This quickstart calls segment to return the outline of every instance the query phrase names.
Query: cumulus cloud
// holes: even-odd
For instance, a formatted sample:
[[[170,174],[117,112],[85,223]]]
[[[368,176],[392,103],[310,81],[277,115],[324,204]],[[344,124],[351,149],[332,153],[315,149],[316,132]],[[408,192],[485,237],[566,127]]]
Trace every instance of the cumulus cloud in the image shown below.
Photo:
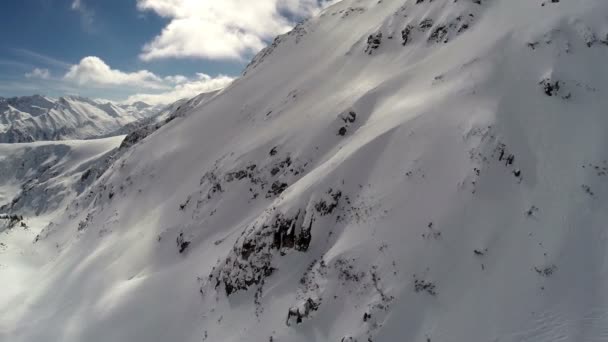
[[[257,52],[265,46],[267,41],[278,34],[288,31],[293,25],[293,21],[313,13],[334,0],[221,0],[137,0],[137,8],[142,11],[152,11],[161,16],[171,20],[160,34],[144,46],[140,58],[146,61],[155,59],[189,57],[217,59],[243,59],[247,54]]]
[[[32,78],[43,79],[45,80],[50,79],[50,71],[47,69],[35,68],[30,72],[26,73],[25,76],[27,78]]]
[[[84,58],[77,64],[70,67],[67,73],[63,76],[62,81],[68,84],[76,84],[83,88],[105,88],[123,91],[127,94],[131,94],[124,103],[131,103],[137,101],[143,101],[150,104],[167,104],[183,98],[190,98],[202,93],[220,89],[225,87],[232,82],[233,78],[223,75],[213,77],[203,73],[198,73],[192,77],[181,75],[173,75],[162,77],[146,70],[129,72],[113,69],[98,57],[90,56]]]
[[[175,84],[179,84],[184,83],[188,81],[188,79],[186,76],[180,75],[175,75],[171,76],[168,76],[164,78],[164,80],[170,83]]]
[[[158,93],[136,94],[128,97],[124,102],[129,103],[140,101],[155,105],[156,104],[168,104],[184,98],[190,98],[202,93],[218,90],[224,88],[230,84],[234,79],[228,76],[220,75],[216,77],[212,77],[203,73],[199,73],[195,79],[187,79],[174,87],[172,90]]]
[[[161,78],[151,72],[146,70],[142,70],[130,73],[110,68],[104,61],[97,57],[93,56],[89,56],[82,59],[78,64],[71,66],[69,70],[64,77],[65,80],[75,82],[80,85],[111,86],[119,85],[153,89],[162,89],[167,87]]]

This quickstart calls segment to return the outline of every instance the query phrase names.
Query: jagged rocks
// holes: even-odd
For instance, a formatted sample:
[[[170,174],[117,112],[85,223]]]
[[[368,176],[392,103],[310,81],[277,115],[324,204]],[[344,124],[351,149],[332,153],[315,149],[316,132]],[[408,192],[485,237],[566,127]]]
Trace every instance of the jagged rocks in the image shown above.
[[[88,213],[85,219],[79,222],[77,230],[80,231],[86,229],[89,224],[92,223],[93,219],[93,215],[92,213]]]
[[[549,266],[538,267],[534,267],[534,271],[539,275],[545,277],[549,277],[553,275],[557,269],[557,266],[553,265],[547,265]]]
[[[571,99],[572,94],[564,89],[566,84],[562,81],[556,80],[554,81],[549,78],[545,78],[538,83],[542,88],[545,94],[550,97],[559,97],[565,100]]]
[[[342,119],[346,124],[350,123],[354,123],[356,120],[357,115],[356,114],[355,112],[351,110],[347,114],[342,117]]]
[[[217,288],[223,284],[226,294],[230,295],[236,291],[246,290],[252,286],[263,284],[265,278],[269,277],[275,270],[272,262],[275,252],[280,251],[283,255],[289,250],[306,251],[310,242],[310,230],[312,223],[307,227],[301,227],[304,217],[299,211],[293,216],[277,213],[269,217],[270,213],[264,214],[266,218],[245,231],[234,247],[230,256],[226,258],[224,264],[220,267],[215,275]]]
[[[359,270],[355,268],[355,264],[356,260],[354,259],[339,258],[334,262],[334,266],[338,274],[338,278],[342,283],[343,286],[350,282],[360,282],[365,276],[365,272]]]
[[[270,198],[275,197],[279,195],[285,191],[289,186],[287,183],[282,182],[278,181],[276,181],[272,183],[271,187],[268,191],[266,195],[266,198]]]
[[[448,33],[448,30],[446,26],[439,26],[434,29],[429,38],[429,41],[439,42],[444,40]],[[443,42],[447,42],[447,40]]]
[[[305,217],[300,217],[300,210],[298,213],[293,217],[288,217],[278,214],[271,228],[274,230],[272,248],[279,250],[283,255],[285,250],[292,249],[300,251],[305,251],[307,250],[311,240],[311,235],[310,230],[312,226],[312,219],[307,227],[300,225],[304,222],[300,222],[299,230],[296,226],[300,218],[302,219]]]
[[[319,202],[315,203],[315,210],[322,216],[328,215],[332,213],[337,207],[342,196],[342,191],[330,189],[323,197]]]
[[[179,234],[180,235],[176,238],[176,242],[178,249],[179,253],[182,254],[185,252],[191,243],[190,241],[185,240],[183,232]]]
[[[469,28],[473,23],[475,16],[473,13],[470,13],[466,15],[461,15],[455,18],[440,25],[436,25],[428,39],[428,43],[448,43],[450,39],[463,32],[469,29]]]
[[[551,82],[548,78],[544,80],[539,83],[543,86],[544,93],[548,96],[553,96],[557,94],[559,92],[560,88],[560,83],[559,81]]]
[[[213,172],[212,171],[204,174],[200,181],[200,185],[209,184],[209,189],[207,193],[207,199],[211,199],[216,193],[220,193],[224,191],[218,176]]]
[[[430,295],[435,296],[437,295],[436,289],[436,285],[432,282],[415,278],[414,281],[414,291],[418,293],[423,292],[425,292]]]
[[[361,7],[349,7],[346,9],[331,13],[332,17],[333,16],[337,14],[341,14],[341,18],[347,18],[350,16],[358,14],[365,12],[365,8]]]
[[[377,32],[377,33],[369,35],[367,39],[367,44],[365,49],[365,53],[372,55],[373,52],[379,48],[382,42],[382,32]]]
[[[432,19],[428,18],[426,19],[425,19],[418,24],[418,30],[422,32],[425,32],[432,28],[434,23]]]
[[[339,117],[342,122],[343,122],[342,126],[338,129],[338,133],[336,133],[340,136],[345,136],[347,133],[351,125],[355,123],[357,119],[357,115],[354,111],[350,110],[348,112],[340,114]]]
[[[269,199],[274,198],[281,194],[299,177],[303,174],[308,163],[293,159],[288,155],[282,158],[276,158],[278,147],[274,146],[269,153],[271,157],[269,162],[260,165],[252,163],[245,166],[237,167],[229,171],[223,171],[217,166],[212,170],[206,172],[203,176],[200,181],[201,190],[199,192],[200,199],[197,201],[196,210],[200,210],[202,205],[214,199],[216,195],[227,191],[230,184],[245,181],[249,183],[249,191],[252,195],[252,200],[257,198],[262,193],[266,192],[265,198]]]
[[[161,124],[153,124],[148,126],[142,127],[127,135],[122,142],[119,148],[122,149],[126,149],[136,144],[148,136],[162,126]]]
[[[474,252],[474,255],[479,256],[483,256],[488,252],[487,248],[482,250],[480,249],[476,249],[472,252]]]
[[[235,244],[230,255],[225,259],[211,276],[215,281],[215,287],[223,286],[227,295],[242,290],[246,290],[255,285],[262,285],[265,279],[271,275],[276,269],[272,261],[276,255],[285,255],[291,251],[295,251],[303,253],[309,250],[312,239],[312,229],[317,217],[327,216],[334,213],[342,196],[342,191],[330,189],[317,201],[310,201],[305,209],[292,210],[287,212],[282,212],[275,208],[266,211],[252,226],[247,228]]]
[[[23,228],[27,228],[27,227],[26,223],[22,220],[24,220],[23,216],[14,214],[10,215],[6,214],[0,214],[0,232],[4,230],[5,229],[12,229],[18,225],[19,225]]]
[[[288,310],[288,313],[286,321],[286,325],[289,326],[293,323],[294,319],[297,324],[302,323],[303,319],[309,317],[313,311],[317,311],[319,307],[319,303],[315,302],[312,298],[308,298],[308,299],[296,306],[292,307]]]
[[[263,49],[256,55],[254,57],[246,67],[242,75],[246,75],[265,61],[268,57],[272,55],[274,51],[286,42],[293,38],[294,43],[297,44],[307,35],[308,31],[309,21],[304,21],[299,23],[290,31],[284,34],[278,36],[273,40],[271,44]]]
[[[413,26],[408,24],[401,32],[402,41],[402,45],[405,46],[406,46],[411,39],[412,30],[415,28]]]

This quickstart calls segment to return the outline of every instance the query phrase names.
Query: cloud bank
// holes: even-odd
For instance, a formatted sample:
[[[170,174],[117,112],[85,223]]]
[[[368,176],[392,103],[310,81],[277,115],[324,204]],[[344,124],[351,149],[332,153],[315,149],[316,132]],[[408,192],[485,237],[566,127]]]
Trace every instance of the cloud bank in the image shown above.
[[[72,81],[80,85],[112,86],[117,85],[133,86],[141,88],[160,89],[167,87],[163,83],[162,79],[151,72],[144,70],[128,73],[110,68],[104,61],[97,57],[93,56],[89,56],[82,59],[79,64],[74,65],[70,67],[69,71],[65,74],[64,79],[68,81]]]
[[[34,78],[41,79],[45,80],[50,79],[50,72],[48,69],[34,68],[31,72],[25,73],[25,77],[28,78]]]
[[[151,104],[165,104],[174,102],[180,99],[193,97],[199,94],[224,88],[230,84],[233,80],[233,78],[224,75],[220,75],[215,78],[205,74],[199,73],[195,79],[190,79],[177,85],[170,91],[158,93],[136,94],[128,97],[124,102],[127,103],[132,103],[138,101],[142,101]]]
[[[169,103],[185,98],[193,97],[201,93],[223,88],[232,82],[233,78],[223,75],[212,77],[206,74],[200,73],[191,78],[181,75],[173,75],[161,77],[147,70],[128,72],[113,69],[98,57],[89,56],[84,58],[77,65],[72,65],[62,79],[63,81],[85,87],[110,88],[120,87],[128,88],[132,91],[136,87],[137,93],[128,97],[124,102],[128,103],[138,101],[143,101],[150,104]],[[43,78],[44,70],[34,69],[31,77]]]
[[[263,48],[268,40],[279,34],[286,32],[293,26],[293,21],[310,15],[336,0],[218,0],[137,0],[137,8],[142,11],[152,11],[162,17],[171,19],[161,33],[143,47],[140,58],[145,61],[167,58],[196,58],[241,60]]]
[[[263,48],[277,35],[290,30],[298,20],[312,15],[321,9],[340,0],[136,0],[138,11],[150,12],[167,19],[167,24],[159,34],[143,46],[139,58],[145,61],[172,58],[194,58],[244,61]],[[70,64],[28,50],[13,49],[14,53],[35,60],[46,67],[52,67],[53,73],[60,75],[53,77],[47,68],[31,65],[18,65],[26,70],[31,70],[23,75],[42,88],[54,86],[58,89],[73,89],[87,93],[100,90],[104,94],[124,94],[125,102],[144,101],[152,104],[169,103],[182,98],[192,97],[200,93],[216,90],[225,87],[233,81],[232,77],[223,75],[211,76],[201,73],[194,76],[174,75],[158,75],[148,70],[124,71],[113,68],[97,56],[84,57],[76,64]],[[70,10],[80,13],[84,30],[92,29],[94,13],[83,0],[71,0]]]

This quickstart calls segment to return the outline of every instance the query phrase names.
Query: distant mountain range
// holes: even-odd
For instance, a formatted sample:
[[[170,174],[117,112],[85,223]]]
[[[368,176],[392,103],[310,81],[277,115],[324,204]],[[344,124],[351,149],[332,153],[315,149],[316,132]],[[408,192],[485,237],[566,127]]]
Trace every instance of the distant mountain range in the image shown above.
[[[160,105],[152,105],[142,102],[137,102],[126,105],[118,104],[74,96],[68,96],[55,99],[39,95],[8,98],[0,98],[0,143],[15,143],[48,140],[87,139],[108,136],[126,125],[154,116],[170,106]]]

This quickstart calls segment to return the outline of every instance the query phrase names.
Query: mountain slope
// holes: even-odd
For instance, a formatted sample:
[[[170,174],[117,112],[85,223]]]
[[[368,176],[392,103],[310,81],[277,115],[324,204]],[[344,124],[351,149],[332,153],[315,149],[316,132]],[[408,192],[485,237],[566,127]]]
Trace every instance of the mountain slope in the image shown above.
[[[51,214],[59,209],[63,209],[75,196],[85,190],[89,184],[95,180],[95,175],[103,173],[94,171],[95,167],[104,168],[103,164],[110,164],[107,160],[125,137],[119,136],[112,138],[84,141],[41,142],[17,144],[0,144],[0,190],[2,194],[0,198],[0,213],[30,217]]]
[[[153,132],[167,123],[178,117],[185,116],[193,108],[204,104],[221,92],[219,90],[209,92],[200,94],[190,99],[182,99],[177,101],[162,108],[153,115],[143,119],[127,124],[108,134],[107,136],[128,135],[134,134],[141,136],[142,131]]]
[[[4,285],[0,295],[0,302],[9,301],[29,284],[27,280],[29,272],[34,272],[47,261],[48,255],[32,248],[32,243],[35,239],[40,226],[47,224],[64,213],[66,207],[78,194],[82,193],[110,161],[108,159],[117,148],[123,137],[115,137],[106,139],[82,141],[42,142],[15,144],[0,144],[0,282]]]
[[[253,60],[242,78],[180,120],[173,121],[127,150],[87,192],[68,206],[65,216],[43,230],[32,248],[51,260],[35,271],[23,292],[0,304],[0,337],[13,341],[504,341],[598,341],[607,337],[606,233],[608,184],[607,117],[608,70],[601,66],[608,55],[606,1],[459,0],[355,1],[344,0],[280,38]]]
[[[63,97],[56,100],[38,95],[5,99],[0,99],[0,143],[7,143],[30,142],[44,140],[88,139],[107,135],[125,125],[157,114],[163,108],[159,106],[151,106],[141,102],[128,105],[116,105],[74,96]]]

